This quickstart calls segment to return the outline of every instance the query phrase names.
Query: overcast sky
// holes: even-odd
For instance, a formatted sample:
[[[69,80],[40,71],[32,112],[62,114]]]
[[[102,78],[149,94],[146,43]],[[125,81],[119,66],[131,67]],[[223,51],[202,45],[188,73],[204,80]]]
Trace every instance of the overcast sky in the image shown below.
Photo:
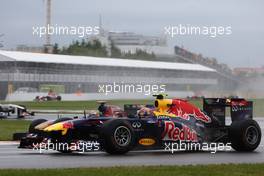
[[[103,27],[109,30],[128,31],[144,34],[153,35],[159,35],[164,34],[164,27],[169,25],[176,26],[180,24],[198,26],[232,26],[232,34],[213,38],[206,36],[191,35],[183,36],[177,36],[172,39],[168,37],[170,46],[179,45],[184,47],[194,52],[201,53],[205,56],[216,57],[219,62],[226,63],[232,67],[239,66],[259,66],[264,65],[264,1],[260,0],[222,0],[220,1],[206,0],[129,0],[52,0],[52,24],[80,26],[93,26],[98,25],[99,13],[103,18]],[[1,0],[0,7],[0,32],[6,35],[0,39],[4,41],[5,49],[14,48],[19,44],[37,45],[41,45],[45,42],[44,38],[39,38],[32,35],[32,26],[43,26],[45,23],[45,0]],[[75,36],[61,36],[59,37],[52,37],[52,43],[57,42],[62,46],[79,37]]]

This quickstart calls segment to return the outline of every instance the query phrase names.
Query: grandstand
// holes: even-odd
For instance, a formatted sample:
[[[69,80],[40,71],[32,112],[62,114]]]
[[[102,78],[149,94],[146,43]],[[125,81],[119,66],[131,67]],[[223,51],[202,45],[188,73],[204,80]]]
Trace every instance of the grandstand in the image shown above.
[[[6,95],[10,95],[15,94],[21,90],[36,90],[35,95],[42,91],[44,87],[48,85],[60,87],[59,93],[67,95],[78,95],[75,93],[94,94],[94,99],[104,98],[106,97],[98,97],[98,85],[115,83],[140,84],[166,84],[166,92],[174,92],[176,96],[187,96],[191,93],[200,92],[206,90],[213,90],[218,87],[224,81],[228,81],[216,72],[216,70],[197,64],[169,62],[136,60],[79,56],[74,56],[50,54],[32,53],[9,51],[0,51],[0,99],[6,99]],[[134,98],[144,98],[140,94],[135,97],[135,95],[130,95]],[[185,94],[177,94],[177,92],[185,92]],[[21,100],[28,100],[32,99],[33,95],[28,99]],[[78,98],[85,99],[85,96]],[[117,98],[123,98],[121,95]]]
[[[226,76],[231,77],[233,77],[232,72],[232,70],[225,64],[220,64],[216,61],[218,60],[214,58],[203,57],[201,54],[197,54],[187,50],[181,47],[175,46],[174,48],[176,56],[181,57],[185,62],[192,63],[200,64],[210,68],[212,68],[220,72]]]

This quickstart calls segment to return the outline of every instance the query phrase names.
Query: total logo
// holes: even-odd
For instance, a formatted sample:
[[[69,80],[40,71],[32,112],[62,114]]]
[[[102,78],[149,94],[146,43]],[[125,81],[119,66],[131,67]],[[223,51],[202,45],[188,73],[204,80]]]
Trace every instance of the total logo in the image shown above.
[[[156,117],[159,119],[170,119],[172,117],[165,115],[160,115]]]
[[[164,130],[162,136],[162,140],[179,141],[185,141],[196,142],[198,141],[197,136],[197,135],[196,131],[192,130],[192,129],[185,125],[182,125],[182,128],[175,127],[175,126],[174,122],[170,121],[165,121],[164,124],[165,122]]]

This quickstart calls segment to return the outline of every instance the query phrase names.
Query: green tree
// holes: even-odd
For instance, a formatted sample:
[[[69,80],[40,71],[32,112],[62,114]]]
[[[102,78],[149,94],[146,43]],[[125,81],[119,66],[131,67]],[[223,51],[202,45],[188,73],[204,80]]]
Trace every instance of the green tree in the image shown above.
[[[60,50],[59,49],[58,43],[55,43],[53,47],[53,54],[59,54]]]
[[[111,57],[120,58],[122,57],[121,50],[114,45],[115,44],[111,43]]]
[[[83,39],[81,42],[77,40],[72,42],[69,46],[65,47],[64,47],[60,50],[57,43],[56,42],[53,48],[53,53],[55,54],[76,55],[88,56],[103,57],[107,57],[110,55],[107,51],[106,46],[102,45],[102,43],[98,40],[93,40],[88,42]],[[114,45],[114,43],[111,43],[111,55],[110,57],[118,58],[131,59],[152,60],[154,60],[156,57],[154,53],[149,53],[143,50],[139,49],[137,49],[135,53],[128,52],[123,54],[119,48]]]
[[[100,41],[96,40],[91,41],[89,42],[85,42],[85,40],[82,40],[80,43],[77,39],[76,41],[73,41],[68,47],[64,47],[60,53],[60,54],[75,55],[91,56],[100,57],[107,57],[107,52],[106,47],[101,44]]]
[[[139,49],[137,49],[135,53],[131,54],[133,53],[129,52],[124,55],[125,58],[131,59],[135,59],[150,60],[154,60],[156,57],[154,53],[153,52],[150,54],[147,52],[143,50]]]

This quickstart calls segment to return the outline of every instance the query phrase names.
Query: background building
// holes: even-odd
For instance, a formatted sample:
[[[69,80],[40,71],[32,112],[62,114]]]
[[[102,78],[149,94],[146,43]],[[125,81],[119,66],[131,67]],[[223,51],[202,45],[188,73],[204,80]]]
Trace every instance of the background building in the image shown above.
[[[30,46],[22,44],[20,46],[19,44],[16,48],[16,51],[28,52],[37,53],[44,53],[44,47],[42,46]]]
[[[191,96],[197,94],[208,94],[219,90],[229,90],[234,89],[235,83],[228,78],[224,77],[215,70],[198,64],[180,63],[171,62],[149,61],[122,59],[79,56],[73,56],[35,53],[7,51],[0,51],[0,99],[6,99],[6,94],[8,100],[13,100],[17,98],[20,100],[30,100],[41,92],[46,91],[51,87],[59,93],[64,95],[64,100],[77,99],[137,98],[147,98],[142,94],[120,94],[104,96],[98,92],[98,85],[105,85],[114,83],[125,84],[166,84],[166,92],[170,92],[171,95],[182,97]],[[26,92],[28,96],[15,96],[20,92]]]
[[[150,36],[139,34],[138,34],[131,32],[111,31],[107,31],[103,29],[101,29],[99,35],[93,36],[89,38],[88,37],[88,41],[94,40],[98,40],[110,50],[111,44],[113,44],[118,48],[120,49],[121,53],[129,53],[133,54],[136,53],[136,50],[141,50],[146,52],[150,54],[154,53],[156,55],[171,55],[175,54],[173,48],[167,46],[167,42],[166,37],[158,36]]]

